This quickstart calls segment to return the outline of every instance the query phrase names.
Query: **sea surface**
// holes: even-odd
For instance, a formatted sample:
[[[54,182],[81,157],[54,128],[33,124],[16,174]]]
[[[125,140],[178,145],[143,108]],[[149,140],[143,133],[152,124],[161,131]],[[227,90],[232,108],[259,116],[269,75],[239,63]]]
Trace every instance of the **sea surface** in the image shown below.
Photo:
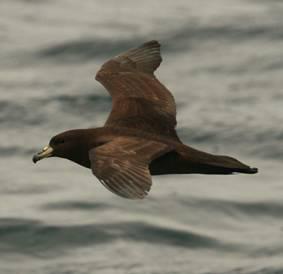
[[[283,274],[283,30],[283,0],[177,0],[133,1],[99,0],[0,0],[0,274],[180,274]],[[156,75],[175,94],[178,110],[178,133],[187,144],[205,151],[233,156],[251,166],[259,168],[259,174],[220,176],[197,175],[155,176],[150,195],[143,201],[131,201],[117,197],[103,187],[90,171],[68,161],[54,158],[45,160],[35,165],[31,162],[32,155],[48,143],[51,136],[68,129],[102,126],[111,108],[111,98],[94,77],[101,64],[112,56],[152,39],[158,39],[162,45],[163,62]]]

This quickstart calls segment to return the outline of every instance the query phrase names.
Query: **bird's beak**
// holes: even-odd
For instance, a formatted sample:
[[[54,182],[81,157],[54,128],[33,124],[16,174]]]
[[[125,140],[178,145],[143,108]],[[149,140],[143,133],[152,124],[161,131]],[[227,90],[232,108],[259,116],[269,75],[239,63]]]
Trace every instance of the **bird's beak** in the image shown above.
[[[45,146],[40,152],[34,155],[32,159],[34,163],[35,163],[40,160],[51,156],[53,155],[53,148],[50,146]]]

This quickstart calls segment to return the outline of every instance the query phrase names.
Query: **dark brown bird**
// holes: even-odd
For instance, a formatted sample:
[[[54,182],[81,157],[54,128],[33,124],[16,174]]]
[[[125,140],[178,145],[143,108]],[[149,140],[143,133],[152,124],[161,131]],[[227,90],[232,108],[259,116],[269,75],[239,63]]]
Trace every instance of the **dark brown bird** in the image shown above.
[[[191,173],[208,174],[230,174],[235,172],[252,174],[257,173],[257,169],[250,167],[231,157],[226,156],[214,155],[197,150],[182,143],[175,130],[176,124],[176,105],[173,97],[169,90],[159,82],[154,73],[162,61],[160,54],[160,44],[156,41],[150,41],[137,48],[131,49],[106,62],[98,72],[96,78],[107,90],[112,97],[112,110],[104,126],[100,128],[82,129],[71,130],[58,134],[51,139],[49,145],[33,157],[34,163],[44,158],[55,156],[68,159],[88,168],[91,168],[93,173],[105,187],[116,194],[125,198],[136,199],[143,199],[149,191],[152,183],[151,175],[172,174],[187,174]]]

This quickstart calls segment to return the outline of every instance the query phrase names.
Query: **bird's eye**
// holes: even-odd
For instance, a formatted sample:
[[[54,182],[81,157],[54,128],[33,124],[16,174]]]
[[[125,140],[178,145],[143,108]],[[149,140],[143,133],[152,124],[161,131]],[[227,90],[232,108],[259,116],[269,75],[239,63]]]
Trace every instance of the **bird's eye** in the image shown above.
[[[54,140],[54,144],[58,145],[56,144],[61,144],[65,142],[64,139],[56,139]]]

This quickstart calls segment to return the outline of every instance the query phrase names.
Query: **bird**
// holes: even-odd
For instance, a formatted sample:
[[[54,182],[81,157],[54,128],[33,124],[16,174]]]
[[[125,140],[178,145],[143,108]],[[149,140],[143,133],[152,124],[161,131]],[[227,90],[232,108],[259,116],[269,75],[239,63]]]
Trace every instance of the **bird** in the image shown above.
[[[181,174],[220,174],[224,175],[238,173],[254,174],[258,172],[258,168],[252,168],[232,157],[221,155],[216,155],[201,151],[184,144],[178,136],[176,129],[176,104],[172,94],[157,78],[154,73],[162,61],[160,50],[161,45],[158,41],[152,40],[122,53],[105,62],[97,73],[95,79],[101,83],[112,97],[112,109],[103,127],[93,128],[68,130],[56,135],[50,139],[49,145],[33,156],[34,163],[45,158],[58,157],[67,159],[92,170],[93,175],[109,190],[120,197],[131,199],[143,199],[149,193],[152,183],[152,175]]]

